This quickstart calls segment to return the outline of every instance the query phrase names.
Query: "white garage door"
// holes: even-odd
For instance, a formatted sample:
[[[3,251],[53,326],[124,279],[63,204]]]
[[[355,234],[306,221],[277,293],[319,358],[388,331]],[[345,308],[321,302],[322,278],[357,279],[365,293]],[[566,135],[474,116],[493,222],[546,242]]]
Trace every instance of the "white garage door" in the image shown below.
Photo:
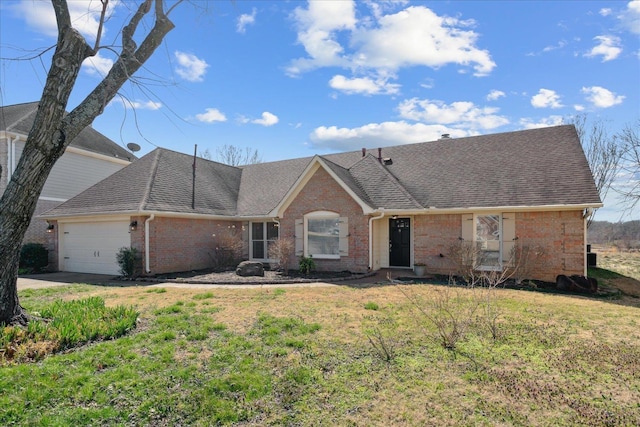
[[[111,222],[76,223],[61,224],[59,232],[62,257],[61,271],[119,275],[119,267],[116,261],[116,254],[121,247],[130,247],[129,221],[113,221]]]

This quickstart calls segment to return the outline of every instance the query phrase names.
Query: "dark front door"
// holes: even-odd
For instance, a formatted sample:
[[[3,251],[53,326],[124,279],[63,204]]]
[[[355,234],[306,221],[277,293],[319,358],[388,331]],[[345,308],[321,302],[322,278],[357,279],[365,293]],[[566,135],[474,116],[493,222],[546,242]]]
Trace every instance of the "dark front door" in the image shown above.
[[[390,267],[410,267],[411,247],[410,218],[391,218],[389,221],[389,259]]]

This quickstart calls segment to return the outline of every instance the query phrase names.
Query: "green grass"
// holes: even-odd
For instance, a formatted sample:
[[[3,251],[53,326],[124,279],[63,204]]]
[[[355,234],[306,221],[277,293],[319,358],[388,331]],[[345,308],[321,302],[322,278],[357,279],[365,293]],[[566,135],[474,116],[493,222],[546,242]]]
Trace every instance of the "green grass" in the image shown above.
[[[103,298],[94,296],[85,299],[68,301],[56,300],[48,304],[34,304],[41,311],[31,311],[36,318],[30,321],[27,328],[7,326],[0,328],[0,365],[41,359],[50,353],[58,352],[88,342],[115,338],[123,335],[135,328],[138,312],[130,307],[121,306],[106,308]],[[39,292],[43,297],[53,295],[50,291]],[[33,298],[35,292],[26,292]],[[25,302],[25,307],[29,307]]]
[[[70,302],[68,316],[88,319],[79,323],[95,324],[89,313],[100,295],[108,308],[138,304],[139,326],[134,332],[49,356],[36,363],[24,363],[0,367],[0,425],[350,425],[569,425],[637,425],[640,421],[640,316],[637,308],[594,299],[498,289],[490,301],[464,289],[443,303],[443,286],[416,285],[403,287],[289,289],[277,298],[258,298],[261,289],[216,290],[215,296],[195,290],[169,288],[161,295],[142,289],[94,289],[84,303]],[[434,320],[443,307],[456,309],[459,301],[464,301],[465,311],[473,299],[490,302],[497,321],[495,337],[487,327],[487,312],[477,309],[469,320],[453,351],[442,346]],[[47,293],[28,292],[29,309],[60,311]],[[60,298],[75,295],[71,287],[55,295]],[[373,301],[385,301],[375,309],[362,310]]]

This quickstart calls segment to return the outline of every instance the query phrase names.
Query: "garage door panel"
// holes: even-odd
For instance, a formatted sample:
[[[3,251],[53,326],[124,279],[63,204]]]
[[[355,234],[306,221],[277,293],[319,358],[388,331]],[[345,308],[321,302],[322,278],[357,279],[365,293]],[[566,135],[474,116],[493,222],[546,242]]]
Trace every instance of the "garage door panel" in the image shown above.
[[[115,221],[111,222],[81,223],[68,223],[61,225],[61,243],[63,259],[61,264],[64,271],[119,275],[119,267],[116,261],[116,255],[120,248],[130,246],[130,235],[127,221]]]

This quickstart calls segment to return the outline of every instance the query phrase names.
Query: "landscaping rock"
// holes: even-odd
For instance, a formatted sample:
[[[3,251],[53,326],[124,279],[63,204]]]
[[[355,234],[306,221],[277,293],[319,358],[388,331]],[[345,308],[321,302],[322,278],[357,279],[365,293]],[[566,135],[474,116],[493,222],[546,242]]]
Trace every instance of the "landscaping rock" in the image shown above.
[[[598,290],[598,284],[596,279],[578,275],[567,276],[565,275],[558,275],[556,279],[556,287],[560,290],[573,292],[595,294]]]
[[[236,275],[245,277],[248,276],[257,276],[264,277],[264,267],[261,262],[249,261],[243,261],[237,266],[236,271]]]

